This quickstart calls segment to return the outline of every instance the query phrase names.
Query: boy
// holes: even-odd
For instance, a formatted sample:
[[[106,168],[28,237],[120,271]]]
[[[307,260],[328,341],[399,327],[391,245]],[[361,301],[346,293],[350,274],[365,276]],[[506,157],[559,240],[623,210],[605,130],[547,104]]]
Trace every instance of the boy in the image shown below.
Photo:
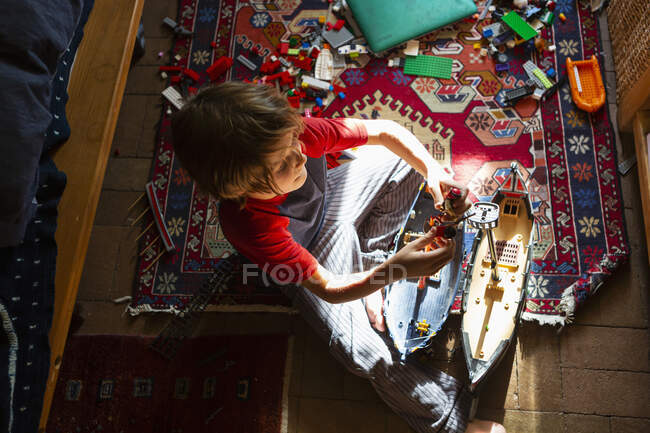
[[[273,87],[236,82],[230,82],[199,91],[172,119],[173,142],[176,154],[183,166],[203,190],[220,200],[219,218],[224,234],[235,248],[279,284],[320,336],[329,342],[332,354],[354,373],[369,379],[381,397],[418,432],[490,432],[494,423],[478,422],[466,425],[472,398],[459,382],[445,374],[414,363],[400,364],[390,351],[388,342],[378,331],[384,331],[381,288],[400,278],[432,275],[452,258],[455,246],[453,240],[436,239],[437,248],[429,252],[421,251],[435,239],[431,233],[409,244],[392,257],[387,254],[395,234],[404,220],[424,175],[437,206],[442,205],[444,194],[453,186],[461,188],[464,194],[452,204],[455,212],[461,214],[470,207],[466,189],[449,179],[424,147],[410,132],[393,122],[381,120],[301,118]],[[326,154],[364,145],[358,159],[327,171]]]

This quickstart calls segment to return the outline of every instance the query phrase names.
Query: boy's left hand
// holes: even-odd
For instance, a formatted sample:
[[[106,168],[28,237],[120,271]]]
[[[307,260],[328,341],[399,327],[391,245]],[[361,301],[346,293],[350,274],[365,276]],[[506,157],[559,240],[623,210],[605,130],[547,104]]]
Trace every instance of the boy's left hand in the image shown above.
[[[446,196],[450,189],[454,187],[460,189],[462,193],[460,198],[457,199],[452,202],[452,206],[454,213],[459,217],[472,206],[472,202],[469,197],[469,192],[468,188],[453,180],[446,178],[448,179],[443,179],[437,182],[432,182],[428,183],[427,187],[434,199],[436,208],[440,210],[444,210],[444,197]]]

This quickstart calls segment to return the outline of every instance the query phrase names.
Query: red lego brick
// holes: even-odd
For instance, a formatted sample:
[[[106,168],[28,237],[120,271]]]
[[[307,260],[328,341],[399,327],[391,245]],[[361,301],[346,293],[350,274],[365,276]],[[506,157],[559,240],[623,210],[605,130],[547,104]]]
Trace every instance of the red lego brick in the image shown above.
[[[198,82],[199,80],[199,74],[196,72],[190,69],[186,68],[185,67],[182,71],[183,74],[191,78],[193,81]]]
[[[333,29],[337,31],[341,30],[341,29],[345,23],[345,21],[341,19],[339,19],[332,27]]]
[[[181,81],[181,76],[179,75],[174,75],[176,76],[172,76],[170,81],[171,81],[172,84],[179,84]]]
[[[267,62],[263,63],[260,67],[260,72],[263,74],[272,74],[279,68],[281,64],[279,60],[277,60],[273,62]]]
[[[214,62],[211,66],[206,69],[211,81],[215,81],[225,72],[232,66],[233,62],[232,58],[226,56],[222,56]]]
[[[278,50],[279,54],[284,55],[288,54],[289,44],[285,42],[280,42],[278,45]]]
[[[326,29],[327,31],[331,31],[333,27],[333,25],[329,22],[327,22],[326,25]]]
[[[299,108],[300,106],[300,97],[296,95],[292,96],[288,96],[287,98],[289,102],[290,105],[294,108]]]
[[[301,69],[306,70],[308,71],[312,69],[312,67],[313,59],[309,57],[304,57],[301,59],[299,58],[295,60],[293,60],[293,64],[297,67]]]
[[[313,46],[310,55],[313,59],[317,59],[317,58],[320,53],[320,51],[317,47]]]

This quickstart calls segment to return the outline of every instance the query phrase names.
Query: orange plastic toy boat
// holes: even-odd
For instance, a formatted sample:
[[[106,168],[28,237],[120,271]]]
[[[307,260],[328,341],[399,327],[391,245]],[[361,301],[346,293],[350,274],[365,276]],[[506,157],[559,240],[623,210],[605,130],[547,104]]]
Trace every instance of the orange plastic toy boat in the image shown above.
[[[594,55],[589,60],[573,61],[569,58],[566,59],[567,74],[569,78],[572,97],[578,108],[588,112],[594,112],[601,108],[605,102],[606,92],[604,87],[598,61]]]

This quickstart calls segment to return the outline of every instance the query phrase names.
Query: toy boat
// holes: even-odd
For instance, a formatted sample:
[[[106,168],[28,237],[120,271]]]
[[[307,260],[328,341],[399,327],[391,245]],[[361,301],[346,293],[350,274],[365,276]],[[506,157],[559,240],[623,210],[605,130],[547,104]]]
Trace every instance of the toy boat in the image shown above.
[[[491,202],[476,202],[473,207],[474,215],[468,219],[468,224],[479,231],[474,239],[469,262],[466,268],[463,286],[463,298],[462,341],[471,384],[470,388],[473,392],[488,373],[496,367],[506,352],[512,340],[524,306],[532,251],[531,247],[535,225],[527,189],[515,162],[508,168],[501,169],[496,178],[502,181]]]
[[[605,103],[606,93],[597,59],[592,55],[591,59],[579,61],[573,61],[567,57],[566,61],[567,73],[570,84],[572,98],[578,108],[588,112],[594,112],[601,108]]]
[[[405,362],[408,356],[417,350],[426,347],[439,331],[446,320],[456,295],[461,265],[465,252],[463,248],[464,231],[461,222],[457,227],[455,236],[456,246],[455,257],[436,274],[427,278],[403,279],[387,286],[384,307],[385,320],[389,334],[401,356],[400,361]],[[434,200],[429,194],[424,192],[423,184],[411,208],[410,213],[396,237],[394,253],[408,243],[429,230],[431,216],[435,217],[442,214],[434,208]]]

